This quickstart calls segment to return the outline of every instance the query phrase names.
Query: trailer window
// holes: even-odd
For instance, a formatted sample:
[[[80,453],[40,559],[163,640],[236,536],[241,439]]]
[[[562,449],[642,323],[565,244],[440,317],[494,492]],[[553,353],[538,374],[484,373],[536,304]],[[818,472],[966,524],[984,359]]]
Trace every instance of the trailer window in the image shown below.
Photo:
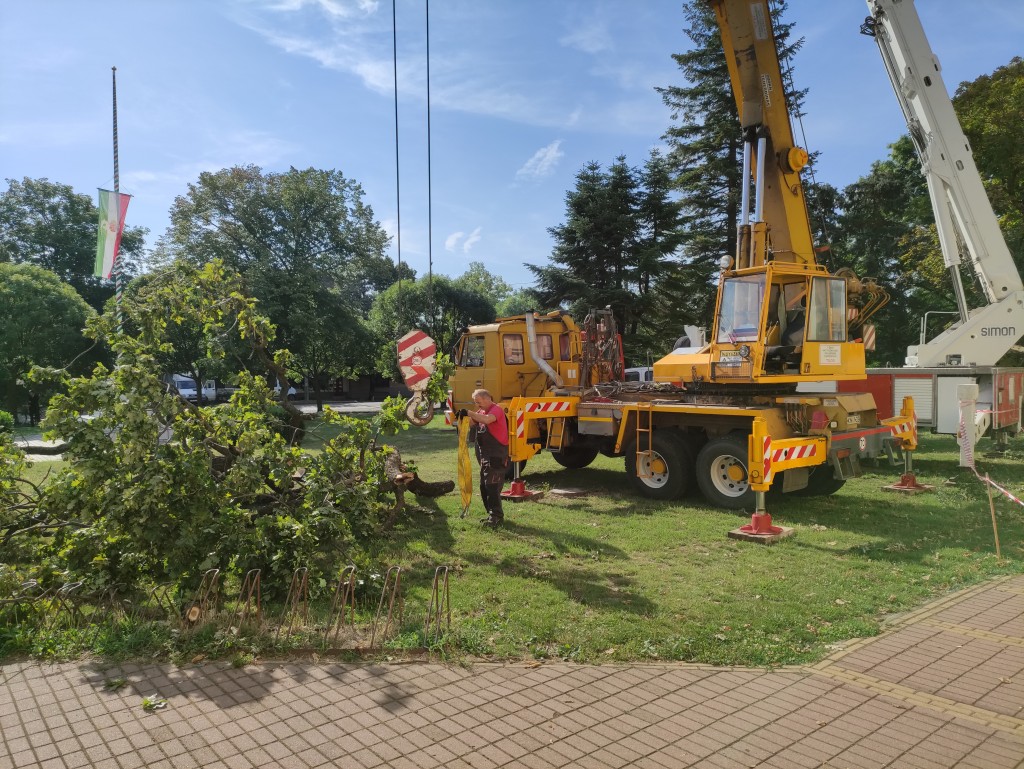
[[[523,338],[521,334],[507,334],[502,336],[505,365],[519,365],[525,362]]]
[[[760,274],[728,279],[723,283],[721,303],[717,320],[717,342],[722,343],[734,343],[754,341],[758,339],[761,309],[765,291],[765,275]]]
[[[553,344],[551,335],[543,334],[537,336],[537,345],[539,354],[543,360],[552,360],[554,356],[553,353]]]
[[[846,320],[846,281],[840,278],[813,278],[812,282],[808,318],[808,340],[818,342],[845,342],[847,325]]]
[[[462,367],[482,367],[484,364],[484,352],[485,348],[483,336],[470,336],[464,338],[464,343],[462,347],[462,357],[459,363]]]

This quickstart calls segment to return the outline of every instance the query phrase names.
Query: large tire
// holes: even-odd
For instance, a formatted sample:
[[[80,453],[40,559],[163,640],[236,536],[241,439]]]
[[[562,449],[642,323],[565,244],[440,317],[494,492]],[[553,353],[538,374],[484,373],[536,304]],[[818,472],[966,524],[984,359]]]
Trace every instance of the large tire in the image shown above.
[[[574,446],[566,446],[560,451],[551,453],[554,460],[563,467],[570,469],[580,469],[586,467],[592,463],[600,451],[596,447],[582,446]]]
[[[645,452],[638,458],[636,445],[633,441],[625,448],[624,455],[625,469],[633,487],[645,497],[662,500],[676,499],[686,493],[692,472],[693,459],[686,443],[673,431],[653,433],[650,452]],[[638,472],[638,460],[642,471]]]
[[[722,437],[711,439],[700,451],[697,456],[696,465],[698,486],[707,500],[716,506],[734,510],[753,509],[755,501],[755,495],[749,484],[747,468],[748,456],[747,443],[744,436],[731,434]]]
[[[826,463],[809,469],[808,483],[805,488],[790,492],[791,495],[807,497],[832,495],[842,488],[846,484],[846,479],[838,479],[834,477],[834,471],[830,464]],[[781,477],[777,483],[781,486]]]

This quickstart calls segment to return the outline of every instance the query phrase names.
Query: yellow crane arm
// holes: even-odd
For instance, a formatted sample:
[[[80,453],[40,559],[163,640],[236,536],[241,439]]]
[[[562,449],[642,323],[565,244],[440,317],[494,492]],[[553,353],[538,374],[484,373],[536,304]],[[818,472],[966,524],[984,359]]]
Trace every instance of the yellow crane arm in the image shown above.
[[[770,260],[806,264],[815,264],[810,223],[799,172],[807,164],[807,152],[795,144],[769,8],[767,0],[708,0],[715,11],[744,137],[744,186],[737,267],[759,266]],[[749,188],[751,177],[755,182],[754,209],[750,211]]]

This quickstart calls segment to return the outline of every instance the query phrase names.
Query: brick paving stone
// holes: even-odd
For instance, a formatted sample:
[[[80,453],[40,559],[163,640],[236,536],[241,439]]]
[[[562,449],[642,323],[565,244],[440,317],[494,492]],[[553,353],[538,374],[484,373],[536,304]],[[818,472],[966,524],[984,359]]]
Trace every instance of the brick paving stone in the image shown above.
[[[531,669],[515,665],[483,664],[470,670],[430,665],[257,665],[238,671],[216,663],[176,670],[157,665],[106,668],[18,663],[0,667],[0,765],[85,767],[207,769],[254,767],[389,766],[408,768],[538,769],[542,766],[582,766],[595,769],[760,766],[793,769],[830,759],[827,766],[873,769],[885,762],[901,769],[927,769],[959,763],[965,769],[1015,767],[1024,759],[1024,733],[1004,732],[1006,720],[988,726],[943,710],[942,696],[1014,718],[1024,696],[1024,650],[997,637],[978,638],[929,621],[955,623],[1019,638],[1024,631],[1024,597],[1006,592],[1004,581],[904,623],[835,657],[820,674],[812,670],[761,671],[661,665],[587,667],[558,662]],[[157,714],[138,713],[138,697],[155,690],[172,700],[170,709]],[[103,692],[103,680],[116,675],[130,677],[130,693]],[[827,676],[828,666],[873,676],[862,684]],[[905,689],[878,694],[887,677],[923,694],[904,703]],[[1007,596],[1017,603],[1008,612]]]

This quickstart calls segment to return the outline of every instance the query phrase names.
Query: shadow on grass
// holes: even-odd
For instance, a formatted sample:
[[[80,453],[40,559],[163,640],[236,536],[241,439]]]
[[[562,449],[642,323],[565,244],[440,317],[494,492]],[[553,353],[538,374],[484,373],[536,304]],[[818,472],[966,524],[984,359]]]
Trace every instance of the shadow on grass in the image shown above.
[[[384,539],[388,549],[398,549],[406,552],[413,543],[423,542],[430,548],[439,553],[451,553],[455,545],[455,538],[450,525],[447,513],[439,505],[437,499],[413,497],[402,514]]]
[[[621,574],[609,573],[605,568],[586,565],[581,558],[568,559],[563,557],[529,558],[505,556],[498,560],[480,555],[471,555],[466,560],[477,565],[494,567],[504,576],[545,583],[562,593],[573,602],[598,609],[647,616],[653,615],[659,607],[640,591],[634,579]]]
[[[994,551],[993,533],[987,498],[983,489],[962,489],[955,495],[946,490],[931,492],[908,498],[895,492],[873,491],[862,493],[843,490],[838,495],[789,502],[784,498],[774,501],[773,507],[778,521],[784,524],[809,527],[824,526],[831,530],[863,536],[866,541],[844,548],[820,547],[810,542],[795,540],[796,546],[823,550],[840,555],[853,555],[896,565],[919,564],[936,558],[936,551],[947,548],[976,552]],[[1019,543],[1024,537],[1024,518],[1003,506],[999,518],[1000,539],[1005,543]],[[1022,554],[1018,546],[1015,558]]]

